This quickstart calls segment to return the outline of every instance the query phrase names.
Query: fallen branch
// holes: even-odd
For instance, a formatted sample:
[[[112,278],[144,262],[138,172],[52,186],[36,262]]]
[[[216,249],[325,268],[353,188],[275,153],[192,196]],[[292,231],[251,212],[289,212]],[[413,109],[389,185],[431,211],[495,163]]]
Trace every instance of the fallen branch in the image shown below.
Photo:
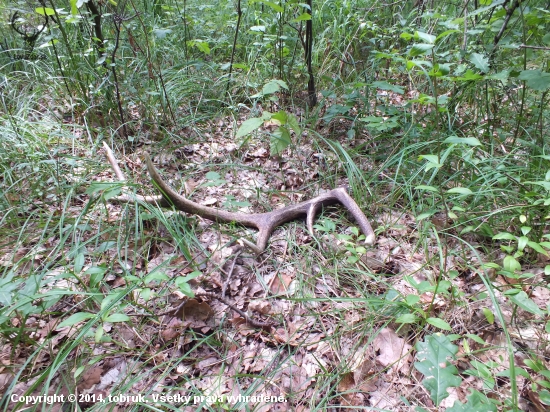
[[[375,238],[374,232],[366,217],[357,204],[343,187],[333,189],[310,200],[265,213],[251,214],[235,212],[230,212],[205,206],[189,200],[179,194],[162,179],[151,161],[149,155],[145,153],[145,159],[150,176],[162,193],[162,197],[134,195],[134,197],[127,195],[118,196],[115,200],[125,202],[140,200],[150,204],[158,204],[165,207],[172,206],[179,210],[190,214],[194,214],[210,220],[227,223],[238,223],[244,226],[258,229],[256,245],[244,239],[241,241],[258,254],[262,253],[267,246],[268,240],[275,228],[284,223],[305,215],[309,232],[313,235],[313,222],[316,214],[322,206],[338,203],[343,204],[353,217],[366,238],[365,242],[368,246],[374,244]],[[125,178],[110,148],[104,143],[108,159],[118,179],[125,182]]]
[[[270,331],[272,327],[276,325],[276,323],[271,321],[267,322],[262,322],[254,319],[244,312],[229,302],[223,297],[219,296],[214,293],[210,292],[198,292],[194,295],[197,297],[206,297],[213,298],[218,300],[227,306],[238,314],[245,319],[246,323],[255,328],[259,328],[268,331]]]

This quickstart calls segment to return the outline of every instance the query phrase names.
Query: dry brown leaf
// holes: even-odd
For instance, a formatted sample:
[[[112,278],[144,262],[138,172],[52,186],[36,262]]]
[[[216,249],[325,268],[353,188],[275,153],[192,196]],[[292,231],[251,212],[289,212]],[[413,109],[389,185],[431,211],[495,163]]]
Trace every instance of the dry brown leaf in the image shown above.
[[[271,292],[276,295],[286,293],[293,279],[290,275],[282,274],[277,274],[274,278],[270,288]]]
[[[253,301],[249,303],[248,309],[259,313],[265,315],[269,314],[271,310],[271,304],[269,301],[257,300],[258,301]]]
[[[342,405],[347,406],[361,406],[365,404],[365,399],[364,395],[358,392],[353,392],[356,386],[354,378],[353,373],[349,372],[342,376],[340,383],[338,385],[338,392],[341,392],[340,401]]]
[[[77,387],[79,391],[83,391],[90,388],[94,385],[99,383],[104,372],[104,365],[95,365],[82,373],[80,381]]]
[[[13,379],[13,375],[10,373],[4,373],[0,374],[0,393],[2,393],[3,394]]]
[[[189,322],[193,325],[198,325],[202,326],[203,323],[212,316],[215,315],[209,304],[205,302],[199,302],[195,299],[189,299],[184,306],[183,317],[186,322]]]
[[[282,370],[281,379],[281,387],[285,393],[289,394],[293,394],[293,399],[298,401],[302,399],[305,395],[305,391],[310,381],[307,376],[305,369],[296,365],[291,365]]]
[[[541,309],[545,310],[547,306],[548,302],[550,302],[550,289],[547,288],[549,287],[536,286],[532,291],[531,296],[533,300]]]
[[[120,287],[126,286],[126,280],[122,277],[116,277],[116,279],[112,282],[111,287],[115,288]]]
[[[401,338],[392,330],[388,328],[384,328],[379,333],[374,340],[372,344],[379,354],[376,359],[379,364],[385,367],[391,366],[391,369],[395,372],[399,371],[406,375],[410,372],[410,365],[412,361],[412,357],[409,352],[412,347]]]
[[[172,317],[169,322],[165,329],[161,332],[161,336],[164,341],[169,341],[174,339],[180,336],[183,330],[183,321],[176,317]]]

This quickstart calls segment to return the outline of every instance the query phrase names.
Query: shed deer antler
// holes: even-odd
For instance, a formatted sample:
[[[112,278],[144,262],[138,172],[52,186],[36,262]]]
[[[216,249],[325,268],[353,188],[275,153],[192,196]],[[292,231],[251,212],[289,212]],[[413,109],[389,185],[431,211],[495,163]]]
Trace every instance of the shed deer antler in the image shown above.
[[[245,244],[258,254],[262,253],[267,246],[268,240],[275,228],[284,223],[305,215],[308,229],[313,236],[313,220],[320,207],[340,202],[347,208],[356,221],[366,238],[365,243],[369,245],[374,244],[375,234],[365,215],[344,187],[333,189],[310,200],[265,213],[251,214],[231,212],[205,206],[189,200],[176,192],[162,179],[153,164],[148,154],[144,154],[150,176],[162,193],[162,197],[138,196],[134,197],[148,203],[156,203],[162,206],[173,206],[177,209],[184,212],[197,215],[217,222],[238,223],[244,226],[259,229],[256,245],[242,238]],[[124,175],[120,169],[109,147],[104,143],[108,159],[119,180],[125,181]],[[129,195],[119,196],[116,200],[127,202],[133,200]]]

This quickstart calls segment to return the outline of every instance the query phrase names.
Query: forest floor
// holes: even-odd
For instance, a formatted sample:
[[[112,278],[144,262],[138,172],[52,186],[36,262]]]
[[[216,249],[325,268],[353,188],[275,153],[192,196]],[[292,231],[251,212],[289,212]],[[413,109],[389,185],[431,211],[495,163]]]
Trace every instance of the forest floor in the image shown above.
[[[300,220],[279,227],[270,238],[268,250],[258,257],[236,240],[241,237],[253,240],[255,231],[147,206],[113,201],[121,189],[111,196],[96,185],[118,181],[101,152],[84,145],[65,151],[77,159],[91,157],[104,165],[87,184],[83,181],[62,212],[55,203],[36,198],[35,210],[65,213],[71,224],[83,226],[77,241],[88,249],[80,255],[60,231],[44,237],[40,220],[30,220],[24,240],[4,251],[0,264],[14,276],[47,268],[41,275],[40,296],[63,295],[48,310],[27,315],[23,330],[16,309],[11,316],[12,329],[26,331],[3,338],[0,384],[10,396],[6,411],[23,407],[27,396],[77,394],[78,408],[91,411],[162,410],[200,410],[303,411],[347,408],[369,410],[408,411],[420,406],[426,410],[474,410],[452,407],[456,400],[475,408],[472,389],[499,403],[511,396],[510,361],[516,363],[515,384],[520,389],[522,410],[546,411],[534,382],[544,382],[546,368],[535,371],[534,353],[544,365],[548,335],[535,313],[544,311],[550,299],[550,291],[545,286],[547,257],[523,271],[523,290],[530,298],[524,305],[512,304],[506,295],[516,281],[501,275],[483,262],[503,261],[505,254],[478,234],[469,234],[465,243],[450,218],[441,213],[430,217],[431,236],[425,236],[412,212],[403,205],[386,206],[394,192],[382,169],[359,156],[356,166],[378,184],[352,193],[377,231],[376,245],[365,248],[353,221],[339,205],[324,209],[316,219],[313,235]],[[154,133],[142,135],[131,147],[115,150],[115,156],[138,194],[155,194],[142,160],[146,151],[170,184],[193,201],[208,206],[247,213],[259,213],[306,200],[335,187],[350,184],[338,153],[306,132],[280,156],[270,156],[269,143],[252,137],[244,146],[233,139],[234,119],[221,118],[173,133],[182,137],[159,149]],[[442,336],[447,335],[441,360],[451,371],[435,386],[440,405],[433,402],[433,389],[420,365],[421,348]],[[338,120],[318,125],[319,133],[344,136],[336,139],[343,148],[363,147],[368,152],[370,139],[368,132],[350,139],[344,134],[350,125]],[[57,401],[44,410],[61,411],[65,403]],[[493,298],[487,291],[487,281],[492,283]],[[502,316],[494,316],[496,301]],[[260,329],[254,322],[272,324]],[[496,406],[483,404],[486,411]],[[87,140],[85,133],[75,138]],[[9,240],[19,235],[15,229]]]

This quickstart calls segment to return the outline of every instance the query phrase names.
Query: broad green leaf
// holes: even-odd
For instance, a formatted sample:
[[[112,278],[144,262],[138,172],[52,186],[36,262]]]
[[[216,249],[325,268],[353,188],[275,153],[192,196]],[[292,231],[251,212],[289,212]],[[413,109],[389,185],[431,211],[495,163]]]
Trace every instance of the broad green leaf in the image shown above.
[[[107,269],[107,268],[105,264],[104,264],[97,266],[93,266],[87,269],[84,273],[86,275],[102,274],[106,273]]]
[[[463,404],[457,400],[454,403],[452,407],[446,409],[446,412],[497,412],[497,407],[493,404],[490,401],[486,396],[474,389],[471,394],[468,396],[466,404]]]
[[[250,118],[243,122],[239,128],[239,129],[236,134],[236,138],[239,138],[243,136],[247,135],[256,130],[263,125],[263,120],[260,118]]]
[[[102,336],[103,338],[104,331],[102,327],[98,327],[96,330],[95,335],[95,342],[97,343],[101,342]]]
[[[106,265],[102,265],[98,266],[95,266],[91,267],[84,272],[85,273],[83,274],[90,275],[90,279],[89,281],[91,288],[95,288],[103,278],[105,273],[106,273],[107,269]]]
[[[532,241],[528,241],[527,244],[530,247],[534,250],[546,256],[548,256],[548,252],[541,246],[545,246],[548,242],[541,242],[540,244]]]
[[[405,297],[405,299],[406,303],[410,306],[412,306],[416,304],[420,301],[420,296],[414,294],[410,294]]]
[[[415,315],[410,313],[408,314],[404,314],[398,317],[395,321],[397,323],[409,324],[414,323],[418,320],[418,317]]]
[[[149,288],[145,288],[140,290],[139,289],[139,294],[145,301],[149,301],[151,297],[152,293],[152,290]]]
[[[95,317],[95,314],[94,314],[87,312],[77,312],[69,317],[69,318],[65,320],[58,325],[58,328],[60,328],[68,326],[72,326],[78,323],[91,318]]]
[[[514,241],[517,239],[516,236],[513,235],[507,232],[501,232],[492,237],[493,240],[510,240]]]
[[[471,70],[469,69],[461,76],[455,77],[454,80],[459,81],[473,81],[485,78],[483,76],[477,73],[475,73]]]
[[[521,270],[521,265],[513,256],[509,255],[507,255],[503,260],[503,266],[504,270],[513,273],[517,270]]]
[[[39,14],[43,16],[51,16],[55,15],[55,10],[51,8],[45,7],[40,7],[35,9],[35,11]]]
[[[462,138],[455,136],[448,136],[444,141],[444,143],[455,144],[463,144],[471,146],[481,146],[481,145],[480,141],[476,138],[474,137]]]
[[[424,190],[434,192],[439,192],[439,191],[436,187],[424,185],[420,185],[415,187],[415,190]]]
[[[413,57],[425,54],[431,50],[434,46],[434,44],[417,43],[413,45],[409,51],[409,56]]]
[[[281,87],[281,85],[276,81],[272,80],[265,84],[262,89],[262,95],[268,95],[273,94],[280,91]]]
[[[417,31],[415,33],[415,38],[423,41],[427,43],[432,44],[435,42],[436,38],[436,36],[423,32]]]
[[[523,251],[525,248],[525,247],[529,241],[529,240],[526,236],[522,236],[518,238],[518,249],[519,251]]]
[[[112,323],[121,322],[125,322],[130,320],[130,318],[128,315],[119,313],[115,313],[113,314],[112,314],[103,319],[103,321]]]
[[[550,405],[550,392],[547,390],[542,390],[538,392],[539,396],[540,402],[546,405]]]
[[[309,13],[302,13],[301,15],[291,21],[296,22],[311,20],[311,14]]]
[[[504,3],[506,1],[504,0],[484,0],[479,3],[482,5],[489,5],[486,7],[482,7],[475,10],[469,13],[468,14],[469,19],[470,18],[476,15],[481,14],[493,9],[497,6]]]
[[[177,280],[176,283],[182,293],[189,297],[194,298],[194,293],[191,288],[189,284],[185,282],[181,282],[178,284]]]
[[[464,195],[470,195],[474,193],[470,190],[470,189],[462,187],[455,187],[448,190],[447,193],[454,194],[454,193]]]
[[[487,308],[483,308],[482,311],[485,317],[489,324],[494,324],[494,314],[491,310]]]
[[[423,69],[424,69],[425,66],[429,68],[431,68],[433,66],[431,62],[430,61],[422,60],[407,60],[406,64],[407,70],[411,70],[414,67],[419,67]]]
[[[533,184],[541,186],[546,190],[550,191],[550,182],[544,181],[527,181],[524,183],[529,184]]]
[[[221,179],[221,175],[218,173],[214,171],[210,171],[205,174],[205,178],[209,180],[217,180]]]
[[[116,246],[118,242],[114,241],[105,241],[107,242],[102,242],[99,247],[95,250],[98,253],[103,253],[108,250]]]
[[[493,389],[495,384],[495,380],[492,375],[490,368],[486,365],[474,359],[470,361],[474,369],[468,369],[464,371],[464,373],[473,376],[481,378],[485,389],[489,390]]]
[[[260,2],[268,6],[277,12],[282,13],[284,12],[284,8],[277,4],[269,1],[263,1],[263,0]]]
[[[109,200],[109,199],[117,197],[121,192],[121,187],[118,185],[114,187],[108,189],[103,192],[102,196],[104,200]]]
[[[2,279],[0,279],[0,304],[6,306],[10,305],[12,301],[12,297],[11,292],[19,288],[21,283],[13,280],[14,276],[14,272],[10,272]]]
[[[527,379],[532,379],[532,376],[524,369],[518,366],[514,366],[515,375],[518,376],[522,376],[526,378]],[[510,369],[506,369],[496,373],[496,376],[501,376],[510,378],[510,374],[511,370]],[[544,371],[540,371],[542,375],[542,373]]]
[[[449,362],[449,359],[454,360],[459,347],[451,343],[448,337],[440,333],[436,333],[426,337],[424,342],[418,342],[416,346],[418,352],[416,357],[419,362],[415,362],[414,367],[426,377],[422,382],[426,389],[430,392],[430,396],[433,402],[438,406],[444,398],[448,397],[447,387],[458,387],[461,383],[461,379],[457,376],[458,372],[457,368]]]
[[[288,113],[287,116],[287,123],[297,136],[301,136],[302,131],[301,130],[298,120],[294,114]]]
[[[439,318],[429,317],[431,318],[426,319],[426,322],[440,329],[450,331],[452,330],[451,326],[445,321]]]
[[[482,338],[475,334],[466,334],[465,336],[473,340],[478,343],[483,345],[486,344],[486,340],[485,342]]]
[[[79,274],[82,271],[85,260],[85,255],[82,251],[75,256],[74,266],[74,270],[75,274]]]
[[[420,221],[430,217],[434,215],[436,212],[437,211],[434,210],[430,211],[424,212],[418,215],[415,219],[416,221]]]
[[[450,65],[448,64],[435,64],[433,68],[428,74],[431,76],[435,76],[439,77],[448,75],[450,71]],[[440,96],[440,101],[444,101],[442,100],[447,97],[445,96]]]
[[[90,185],[85,192],[85,194],[91,195],[99,191],[105,191],[112,190],[116,188],[120,188],[120,183],[102,182],[95,182],[90,184]]]
[[[421,155],[419,156],[419,160],[427,160],[426,166],[425,167],[425,171],[428,171],[433,168],[439,168],[443,166],[443,164],[439,163],[439,159],[437,155],[431,155],[427,154],[429,155]]]
[[[461,31],[460,30],[452,29],[451,30],[447,30],[438,35],[435,41],[436,42],[454,33],[461,33]]]
[[[525,291],[521,291],[515,294],[510,293],[516,291],[512,290],[504,293],[511,301],[521,308],[531,313],[538,315],[543,315],[546,313],[540,309],[533,300],[529,298]]]
[[[160,29],[153,29],[152,31],[156,38],[160,39],[164,39],[167,35],[171,33],[173,31],[170,29],[162,29],[158,28]]]
[[[487,76],[487,78],[496,80],[505,81],[509,79],[510,75],[510,71],[508,70],[503,70],[503,71]]]
[[[271,135],[270,146],[270,151],[271,155],[277,155],[281,154],[283,150],[287,148],[291,144],[291,139],[289,129],[283,126],[279,126]]]
[[[392,91],[398,94],[404,94],[404,89],[403,87],[391,84],[385,81],[376,81],[371,84],[371,85],[377,89],[386,90]]]
[[[488,58],[481,54],[477,53],[472,53],[469,59],[472,64],[483,73],[487,73],[490,70]]]
[[[282,110],[272,115],[271,118],[277,120],[282,125],[286,125],[288,118],[288,114],[284,111]]]
[[[185,283],[203,274],[199,271],[194,271],[182,277],[178,277],[176,280],[176,285],[180,286],[178,282],[183,282]]]
[[[210,49],[208,42],[202,40],[196,39],[192,40],[190,40],[186,43],[191,47],[195,47],[200,51],[208,55],[209,55],[211,50]]]
[[[157,271],[154,272],[149,274],[144,278],[144,282],[145,284],[149,284],[150,282],[157,281],[161,282],[163,281],[167,281],[170,279],[165,273]]]
[[[262,33],[266,31],[266,26],[264,25],[260,25],[256,26],[253,26],[248,29],[255,32],[262,32]]]
[[[521,81],[522,80],[526,81],[527,86],[535,90],[544,91],[550,88],[550,73],[544,72],[540,70],[526,70],[522,71],[518,77]]]

